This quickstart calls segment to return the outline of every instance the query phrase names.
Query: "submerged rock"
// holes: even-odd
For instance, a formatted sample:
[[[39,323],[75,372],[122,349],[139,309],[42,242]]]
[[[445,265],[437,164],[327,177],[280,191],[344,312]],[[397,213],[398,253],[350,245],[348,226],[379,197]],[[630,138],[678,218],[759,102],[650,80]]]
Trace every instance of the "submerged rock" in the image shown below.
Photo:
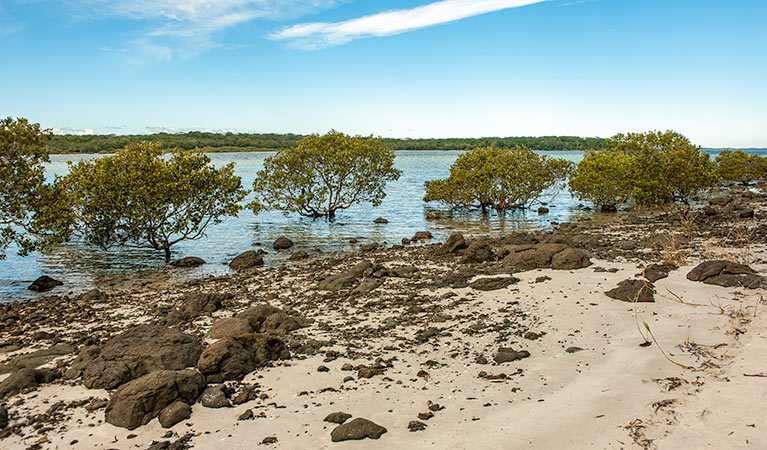
[[[44,292],[52,289],[59,286],[63,285],[64,283],[58,280],[52,278],[46,275],[43,275],[32,282],[28,287],[29,290],[36,292]]]
[[[287,250],[293,247],[295,243],[291,240],[285,237],[279,237],[274,241],[273,246],[274,250],[278,250],[279,251],[283,250]]]
[[[197,267],[206,264],[206,261],[201,258],[197,257],[186,257],[171,262],[170,265],[175,267],[186,268]]]

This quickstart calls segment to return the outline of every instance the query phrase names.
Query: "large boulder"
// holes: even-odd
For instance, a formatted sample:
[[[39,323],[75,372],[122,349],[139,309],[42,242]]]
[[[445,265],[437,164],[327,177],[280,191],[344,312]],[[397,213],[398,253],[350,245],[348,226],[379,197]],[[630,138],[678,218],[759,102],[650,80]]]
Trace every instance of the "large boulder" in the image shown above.
[[[260,330],[263,323],[271,314],[284,313],[281,309],[264,303],[264,304],[255,305],[239,313],[235,317],[247,320],[251,327],[255,330]]]
[[[652,283],[639,279],[627,279],[620,282],[617,287],[605,293],[608,297],[625,302],[654,302],[654,292]]]
[[[234,338],[228,337],[220,340],[211,345],[203,351],[197,364],[198,369],[204,374],[209,382],[216,383],[232,380],[240,380],[245,375],[265,365],[274,360],[289,358],[290,354],[282,340],[276,337],[262,334],[247,334]]]
[[[251,250],[240,254],[229,263],[229,267],[233,270],[238,271],[244,271],[259,267],[264,265],[263,252],[259,250],[260,251]]]
[[[207,336],[212,339],[220,339],[226,337],[235,337],[250,333],[252,332],[252,328],[248,321],[242,318],[233,317],[231,318],[222,318],[213,323],[213,324],[208,332]]]
[[[432,239],[433,238],[432,234],[428,231],[417,231],[410,240],[413,242],[428,240]]]
[[[669,273],[673,270],[679,268],[675,265],[670,263],[662,263],[658,264],[653,264],[648,266],[644,269],[643,274],[644,278],[653,283],[661,279],[668,277]]]
[[[374,439],[379,439],[383,434],[387,432],[387,429],[367,419],[361,418],[356,418],[333,429],[331,433],[331,439],[333,442],[337,442],[349,440],[359,440],[367,438]]]
[[[49,383],[60,377],[58,373],[50,369],[46,368],[38,369],[26,368],[18,371],[12,374],[0,383],[0,399],[17,394],[25,389],[34,388],[42,384]]]
[[[162,370],[178,370],[194,366],[202,351],[202,344],[192,336],[173,329],[155,325],[139,325],[131,328],[107,341],[101,349],[99,356],[88,365],[83,374],[83,384],[89,388],[113,389],[131,380],[152,372]]]
[[[186,403],[180,400],[177,400],[166,407],[159,413],[159,422],[163,428],[168,428],[172,427],[178,423],[191,417],[191,407]]]
[[[91,346],[86,346],[80,349],[75,359],[71,362],[69,367],[63,376],[68,379],[73,379],[81,376],[90,363],[98,357],[101,351],[98,346],[93,345]]]
[[[59,286],[63,285],[64,283],[58,280],[52,278],[46,275],[43,275],[32,282],[28,287],[29,290],[36,292],[44,292],[52,289]]]
[[[688,273],[687,278],[692,281],[698,281],[707,284],[716,285],[726,287],[740,287],[752,289],[767,287],[767,283],[765,278],[757,274],[757,272],[748,266],[724,260],[716,260],[701,263]]]
[[[205,377],[195,369],[185,369],[180,371],[164,370],[153,372],[131,381],[118,388],[107,405],[105,413],[106,421],[110,424],[132,430],[147,423],[162,412],[165,408],[179,400],[191,405],[195,402],[205,386]]]
[[[440,248],[441,253],[449,254],[456,253],[461,250],[466,248],[467,244],[464,236],[460,233],[452,233],[445,242]]]

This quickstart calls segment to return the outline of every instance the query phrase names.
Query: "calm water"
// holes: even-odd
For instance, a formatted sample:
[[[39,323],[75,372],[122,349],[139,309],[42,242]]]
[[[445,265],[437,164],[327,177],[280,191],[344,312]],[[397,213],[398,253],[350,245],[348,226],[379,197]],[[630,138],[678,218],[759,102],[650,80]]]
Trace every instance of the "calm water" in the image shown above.
[[[461,152],[397,152],[396,167],[403,171],[401,178],[387,187],[387,196],[380,206],[359,205],[338,213],[336,222],[313,221],[293,214],[286,216],[278,212],[266,212],[255,216],[247,210],[208,230],[207,236],[201,240],[178,243],[174,248],[173,257],[198,256],[209,262],[200,269],[170,269],[165,267],[162,252],[139,249],[114,249],[108,252],[78,244],[69,244],[45,254],[35,254],[22,258],[17,256],[14,249],[8,249],[6,261],[0,261],[0,302],[34,297],[25,287],[33,280],[43,274],[65,281],[65,285],[51,292],[56,294],[77,293],[91,288],[96,277],[129,271],[162,269],[178,271],[178,277],[198,277],[228,273],[227,263],[236,255],[247,250],[262,247],[268,252],[265,258],[267,265],[278,265],[286,262],[289,253],[276,253],[271,248],[271,243],[279,236],[287,236],[297,244],[294,250],[346,251],[354,248],[348,241],[356,237],[361,243],[374,242],[394,244],[418,231],[429,230],[437,240],[443,239],[453,230],[471,233],[486,233],[504,230],[544,228],[554,222],[564,222],[583,212],[577,208],[577,202],[566,192],[554,193],[542,201],[549,203],[550,213],[540,217],[534,208],[528,211],[509,213],[502,219],[494,215],[484,216],[478,213],[454,215],[450,218],[426,221],[425,212],[430,209],[439,209],[439,205],[423,203],[424,181],[447,177],[450,166]],[[245,188],[250,188],[257,172],[262,168],[263,160],[271,153],[219,153],[209,155],[217,166],[233,162]],[[48,167],[48,177],[67,173],[67,162],[98,157],[91,155],[54,155]],[[577,162],[582,156],[582,152],[555,152],[550,155]],[[383,225],[373,224],[376,217],[385,217],[390,223]]]

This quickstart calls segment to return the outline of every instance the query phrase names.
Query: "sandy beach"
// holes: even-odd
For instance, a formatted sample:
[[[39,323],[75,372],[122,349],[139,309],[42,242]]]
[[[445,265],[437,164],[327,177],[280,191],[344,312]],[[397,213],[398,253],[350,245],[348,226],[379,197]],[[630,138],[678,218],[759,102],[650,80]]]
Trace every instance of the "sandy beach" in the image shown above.
[[[0,335],[3,381],[0,385],[9,419],[0,441],[5,449],[254,448],[503,448],[570,449],[765,448],[767,444],[762,404],[767,392],[767,308],[761,276],[767,268],[761,237],[762,195],[745,194],[725,205],[711,205],[718,213],[702,219],[683,249],[675,243],[686,228],[668,213],[627,214],[609,223],[564,224],[549,233],[468,237],[464,246],[429,242],[342,254],[318,255],[277,268],[246,270],[236,275],[177,283],[167,274],[110,283],[97,293],[5,306]],[[84,387],[106,383],[108,343],[138,323],[186,334],[203,351],[196,366],[206,377],[207,389],[191,407],[191,415],[166,428],[153,416],[131,429],[111,424],[129,403],[121,402],[126,386],[152,375],[132,373],[109,389]],[[233,342],[245,335],[274,337],[286,350],[252,370],[231,372],[202,363],[219,341]],[[628,279],[641,280],[646,266],[673,258],[679,267],[665,266],[667,276],[652,280],[654,303],[611,298],[604,294]],[[732,262],[746,262],[756,273],[735,275],[751,281],[725,287],[687,278],[705,260]],[[330,434],[340,425],[323,420],[337,411],[371,421],[387,430],[377,438],[334,442]],[[726,237],[733,226],[727,213],[745,207],[755,210],[755,216],[739,222],[754,238],[745,243]],[[7,387],[12,373],[49,368],[53,376],[47,380]],[[172,319],[193,297],[220,304],[187,320]],[[140,409],[155,416],[179,396],[144,394]],[[256,329],[248,312],[267,303],[279,312]],[[521,271],[546,248],[555,248],[543,266]],[[203,406],[210,389],[217,390],[216,407]],[[63,350],[36,358],[22,356],[52,348]],[[96,356],[83,356],[89,345]]]

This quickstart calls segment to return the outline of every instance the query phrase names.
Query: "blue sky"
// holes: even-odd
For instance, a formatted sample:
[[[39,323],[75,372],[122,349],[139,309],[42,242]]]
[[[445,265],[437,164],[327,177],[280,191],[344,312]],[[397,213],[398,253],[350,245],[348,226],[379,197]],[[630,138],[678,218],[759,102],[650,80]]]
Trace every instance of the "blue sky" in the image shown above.
[[[607,137],[618,132],[675,129],[705,147],[767,147],[767,2],[759,0],[388,0],[1,0],[0,5],[0,116],[20,116],[67,133],[148,133],[154,131],[215,130],[311,133],[335,129],[354,134],[371,134],[394,137],[449,137],[571,135]]]

